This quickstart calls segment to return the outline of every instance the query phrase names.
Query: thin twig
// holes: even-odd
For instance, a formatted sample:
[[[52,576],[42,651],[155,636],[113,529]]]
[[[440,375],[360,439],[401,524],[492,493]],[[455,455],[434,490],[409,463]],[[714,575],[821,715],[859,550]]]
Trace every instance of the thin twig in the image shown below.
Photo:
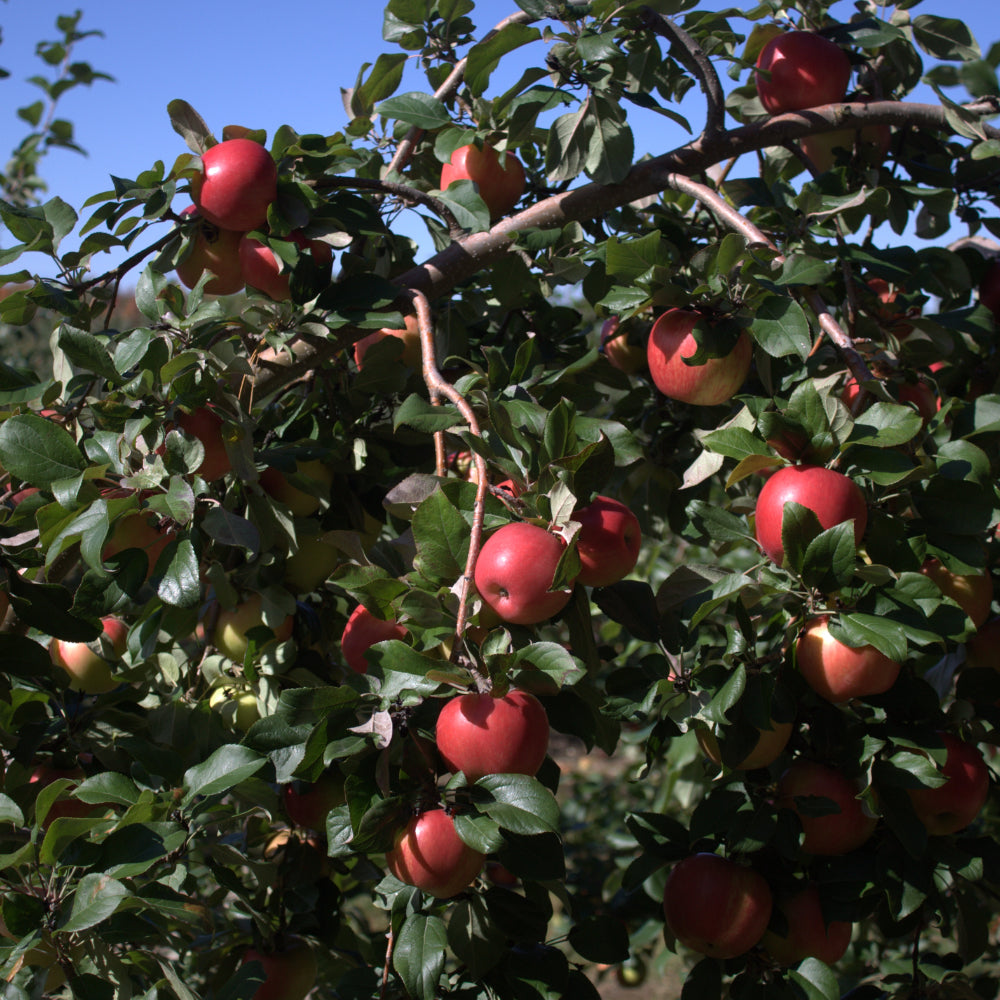
[[[640,12],[640,19],[647,28],[664,37],[671,43],[671,49],[677,49],[679,59],[698,80],[708,104],[703,135],[711,137],[723,131],[725,118],[725,95],[714,65],[694,38],[672,19],[662,15],[645,6]]]

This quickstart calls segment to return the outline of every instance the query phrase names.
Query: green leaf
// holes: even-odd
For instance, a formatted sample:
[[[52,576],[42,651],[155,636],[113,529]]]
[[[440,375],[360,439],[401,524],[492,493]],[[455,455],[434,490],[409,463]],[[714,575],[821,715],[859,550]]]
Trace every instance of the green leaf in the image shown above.
[[[420,1000],[436,1000],[446,955],[447,934],[444,922],[440,917],[417,913],[408,916],[398,933],[393,954],[393,965],[403,982],[409,995]]]
[[[751,329],[754,339],[770,356],[780,358],[795,354],[803,362],[808,358],[812,345],[809,322],[803,309],[792,299],[784,296],[770,295],[757,305]]]
[[[724,723],[728,712],[737,704],[746,689],[746,670],[744,665],[740,664],[734,669],[726,682],[716,693],[704,710],[700,713],[702,717],[711,722],[718,724]]]
[[[875,403],[857,417],[849,439],[850,444],[862,444],[882,448],[895,448],[910,441],[921,432],[923,425],[923,418],[910,407],[899,404],[879,401]]]
[[[414,565],[426,578],[451,586],[464,572],[469,542],[469,528],[461,514],[451,503],[442,490],[437,490],[418,507],[413,516],[412,524],[417,553]]]
[[[87,372],[92,372],[112,381],[118,381],[118,372],[103,342],[92,334],[64,324],[60,329],[57,341],[59,348],[64,352],[71,363]]]
[[[388,99],[376,106],[376,112],[386,118],[398,120],[425,130],[434,130],[450,124],[451,119],[446,107],[440,100],[430,95],[418,92],[413,92]]]
[[[961,20],[929,14],[921,14],[914,18],[912,24],[915,39],[920,47],[930,55],[938,59],[959,61],[979,59],[982,55],[979,47],[967,26]]]
[[[0,427],[0,462],[12,474],[36,487],[46,488],[61,480],[72,478],[88,466],[76,443],[66,430],[52,421],[34,414],[20,414],[9,418]]]
[[[816,259],[803,254],[796,254],[792,253],[784,260],[780,277],[775,280],[775,284],[780,286],[799,285],[811,286],[824,284],[829,281],[835,269],[832,263]]]
[[[557,832],[559,823],[559,807],[552,793],[534,778],[525,775],[502,774],[485,776],[476,782],[475,789],[490,793],[486,801],[478,800],[480,809],[496,821],[501,828],[523,835]]]
[[[629,956],[629,935],[625,922],[619,917],[608,915],[595,915],[581,920],[572,927],[569,933],[569,942],[573,949],[586,960],[597,963],[613,964],[625,961]]]
[[[853,520],[836,525],[822,532],[809,542],[804,555],[801,572],[804,583],[825,593],[832,593],[846,586],[852,578],[857,560],[857,548],[855,540]]]
[[[187,101],[180,99],[174,99],[168,103],[167,108],[172,128],[180,135],[191,150],[198,155],[203,153],[217,142],[204,120]]]
[[[95,926],[115,913],[122,902],[131,894],[124,884],[103,874],[90,873],[83,876],[77,884],[73,897],[73,904],[69,919],[60,929],[63,933],[78,932]]]
[[[853,647],[871,645],[895,662],[900,664],[906,659],[907,645],[904,627],[887,618],[855,612],[841,614],[832,618],[830,624],[830,635],[838,641]]]
[[[352,97],[352,109],[357,116],[370,117],[375,107],[376,102],[389,98],[395,91],[401,82],[404,69],[409,58],[405,53],[381,53],[377,58],[371,72],[363,83],[355,88]]]
[[[473,94],[479,96],[485,93],[489,85],[491,75],[503,56],[542,37],[539,30],[524,24],[514,23],[506,26],[500,31],[491,34],[473,46],[468,52],[464,79]]]
[[[826,964],[815,958],[808,958],[801,963],[796,970],[789,970],[788,975],[792,982],[801,988],[807,1000],[838,1000],[840,992],[836,975]]]
[[[197,796],[215,795],[228,791],[257,772],[267,762],[267,758],[246,746],[235,744],[226,744],[210,755],[207,760],[188,769],[184,774],[183,783],[185,789],[184,804],[189,804]]]
[[[472,976],[479,980],[496,965],[506,950],[504,937],[491,919],[486,902],[482,896],[475,894],[468,899],[461,899],[452,905],[447,935],[448,945],[459,960],[467,966]]]

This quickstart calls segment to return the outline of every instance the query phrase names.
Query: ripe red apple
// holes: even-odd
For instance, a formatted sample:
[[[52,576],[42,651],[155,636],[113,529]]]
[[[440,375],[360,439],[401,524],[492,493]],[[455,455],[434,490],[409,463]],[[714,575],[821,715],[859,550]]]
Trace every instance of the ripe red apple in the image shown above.
[[[670,398],[693,405],[716,405],[727,402],[741,387],[750,369],[753,350],[752,342],[746,331],[742,331],[730,353],[722,357],[710,358],[702,365],[689,365],[684,361],[697,353],[697,342],[692,331],[702,317],[699,312],[674,308],[659,316],[652,328],[647,344],[647,359],[651,378],[661,393]]]
[[[226,656],[235,662],[242,663],[248,647],[247,632],[253,628],[265,624],[262,612],[263,597],[258,593],[254,593],[232,609],[224,608],[219,612],[213,637],[214,645]],[[288,615],[283,621],[271,628],[274,633],[274,641],[285,641],[291,637],[294,623],[294,615]]]
[[[321,504],[320,497],[293,484],[282,471],[270,465],[260,473],[260,483],[265,492],[288,507],[296,517],[308,517],[317,512]],[[296,462],[295,474],[303,478],[314,481],[328,495],[333,482],[333,474],[330,468],[318,459]]]
[[[315,782],[293,781],[283,786],[282,797],[285,810],[290,820],[297,826],[325,832],[327,812],[345,802],[344,778],[337,770],[329,770],[320,775]]]
[[[899,291],[883,278],[873,277],[866,280],[866,286],[877,296],[878,304],[875,310],[875,314],[881,325],[885,327],[900,340],[906,339],[913,330],[912,324],[908,322],[908,317],[919,315],[919,308],[915,308],[905,311],[901,311],[894,305]]]
[[[928,558],[921,567],[920,572],[927,576],[937,584],[943,594],[955,601],[966,613],[973,622],[977,629],[986,622],[990,614],[993,596],[993,587],[992,578],[988,573],[968,574],[959,574],[949,570],[938,558]]]
[[[866,125],[859,129],[846,129],[803,136],[799,141],[800,147],[815,167],[822,173],[828,171],[837,163],[838,151],[845,151],[849,154],[857,154],[863,164],[876,165],[883,161],[891,145],[891,128],[886,125]]]
[[[204,291],[209,294],[218,295],[233,294],[245,286],[239,259],[239,245],[242,233],[222,229],[199,216],[196,206],[190,205],[181,212],[181,217],[193,217],[194,233],[190,250],[186,257],[177,264],[176,271],[179,279],[187,288],[193,288],[206,270],[215,275],[205,284]]]
[[[797,813],[803,830],[802,850],[808,854],[830,856],[845,854],[861,846],[873,834],[878,820],[867,813],[857,797],[858,787],[840,771],[830,765],[800,758],[794,761],[778,781],[776,803],[779,808],[787,808]],[[838,808],[838,812],[821,815],[805,815],[797,806],[796,799],[804,799],[818,797],[831,800]]]
[[[463,772],[470,784],[487,774],[513,773],[535,775],[545,759],[549,737],[548,718],[540,702],[530,693],[515,689],[500,698],[484,693],[467,693],[450,699],[441,710],[436,727],[436,744],[442,759],[453,773]]]
[[[242,964],[258,961],[262,965],[265,979],[253,995],[252,1000],[303,1000],[314,987],[318,971],[317,959],[311,948],[303,941],[296,939],[287,942],[280,950],[262,951],[252,948],[248,949],[243,956]]]
[[[476,587],[483,600],[507,622],[524,625],[536,624],[554,616],[567,605],[572,589],[557,591],[550,590],[558,563],[565,547],[564,542],[557,536],[536,525],[525,522],[512,522],[497,529],[485,542],[476,561],[474,576]]]
[[[404,328],[382,328],[354,342],[354,358],[358,369],[362,370],[364,356],[373,345],[387,337],[396,337],[402,342],[403,348],[400,358],[401,363],[408,368],[417,368],[421,367],[422,353],[418,322],[416,316],[408,315],[404,317]]]
[[[224,422],[210,404],[193,409],[190,413],[178,410],[175,416],[175,422],[184,432],[196,438],[202,443],[204,450],[204,459],[195,472],[207,481],[213,481],[223,478],[231,469],[231,463],[224,444],[222,432]]]
[[[82,768],[58,768],[46,763],[35,767],[28,781],[29,786],[35,786],[34,791],[36,796],[45,787],[58,779],[65,778],[77,783],[83,780],[86,776]],[[93,806],[77,799],[59,798],[50,807],[42,825],[46,828],[59,817],[82,818],[90,815]],[[76,784],[67,787],[66,792],[71,791]]]
[[[770,888],[764,877],[754,870],[712,853],[698,853],[682,860],[672,869],[665,883],[663,905],[666,924],[677,940],[690,949],[713,958],[728,959],[744,954],[759,942],[767,928],[772,909],[772,896]]]
[[[358,674],[367,674],[368,666],[365,654],[370,647],[379,642],[395,639],[404,639],[410,634],[405,627],[394,621],[387,621],[377,618],[363,605],[358,605],[348,619],[341,638],[341,653],[348,666]]]
[[[506,214],[512,209],[523,193],[526,181],[523,165],[513,152],[508,151],[502,163],[498,154],[490,144],[483,144],[482,149],[470,144],[454,150],[448,163],[444,164],[441,171],[440,190],[444,191],[455,181],[467,179],[476,183],[481,198],[486,204],[493,220]]]
[[[785,503],[796,502],[812,510],[825,530],[853,518],[855,542],[859,544],[867,525],[867,506],[860,488],[846,475],[824,467],[807,465],[788,465],[774,472],[761,489],[755,509],[755,531],[757,540],[766,556],[779,565],[784,561],[784,550],[781,532]]]
[[[756,63],[756,84],[758,95],[766,110],[773,114],[818,106],[842,101],[846,93],[851,74],[851,65],[846,53],[832,41],[815,33],[803,31],[791,31],[773,37],[761,50]]]
[[[124,515],[115,522],[110,535],[102,549],[102,560],[108,561],[121,552],[131,549],[143,550],[148,560],[147,579],[152,576],[158,559],[172,539],[170,533],[161,528],[155,513],[138,511]]]
[[[71,677],[70,688],[89,694],[107,693],[120,684],[113,676],[112,669],[126,649],[128,626],[118,618],[109,616],[102,619],[103,635],[93,643],[73,642],[52,638],[49,647],[52,662],[65,670]]]
[[[282,270],[282,263],[271,248],[248,235],[244,235],[239,243],[238,254],[243,277],[247,285],[262,292],[274,301],[286,301],[290,299],[290,270]],[[299,231],[293,231],[287,238],[303,250],[308,250],[318,267],[326,268],[332,265],[332,248],[322,240],[309,240]]]
[[[793,723],[789,722],[780,723],[772,721],[771,729],[758,729],[759,736],[754,746],[740,762],[734,766],[734,770],[752,770],[769,766],[781,755],[793,732]],[[721,749],[715,733],[705,728],[697,728],[696,737],[705,754],[717,765],[722,765]]]
[[[643,345],[631,342],[628,333],[620,330],[619,316],[611,316],[601,325],[600,348],[611,365],[628,374],[635,374],[645,368],[647,363],[646,349]]]
[[[577,550],[581,567],[576,581],[586,586],[599,587],[608,586],[624,578],[636,565],[641,545],[641,530],[638,519],[628,507],[617,500],[599,494],[585,507],[576,509],[571,518],[583,525],[577,537]]]
[[[903,404],[911,404],[922,418],[925,425],[937,414],[941,404],[933,389],[924,380],[919,379],[915,381],[899,380],[889,384],[890,391],[894,392],[898,401]],[[855,402],[861,390],[855,379],[849,377],[841,394],[841,399],[851,412],[855,413]],[[867,400],[872,401],[870,394]]]
[[[996,321],[1000,324],[1000,258],[995,258],[987,264],[982,277],[979,289],[979,301],[991,311]]]
[[[438,898],[450,898],[468,887],[479,873],[486,857],[462,841],[455,829],[454,820],[442,808],[434,808],[414,817],[397,833],[393,846],[386,854],[386,865],[396,878]]]
[[[268,207],[277,199],[277,167],[269,152],[261,144],[245,138],[234,138],[216,144],[202,154],[203,172],[191,180],[192,199],[204,218],[224,230],[243,232],[261,228],[266,224]]]
[[[850,647],[838,641],[829,632],[829,616],[824,615],[809,619],[796,642],[796,661],[800,672],[810,687],[822,697],[835,704],[883,693],[891,688],[899,674],[900,665],[872,646]]]
[[[811,956],[831,966],[843,957],[850,943],[854,925],[847,921],[824,921],[819,892],[815,883],[810,883],[795,891],[777,899],[774,905],[784,916],[788,926],[787,934],[781,935],[771,929],[764,935],[761,944],[776,961],[786,966],[796,965]]]
[[[947,733],[940,734],[948,755],[940,771],[946,782],[938,787],[911,788],[907,790],[917,816],[932,836],[943,836],[953,834],[963,829],[975,820],[986,801],[990,788],[989,770],[978,748]]]
[[[966,643],[966,661],[968,666],[976,668],[990,668],[1000,671],[1000,617],[993,617],[979,627],[976,632]]]

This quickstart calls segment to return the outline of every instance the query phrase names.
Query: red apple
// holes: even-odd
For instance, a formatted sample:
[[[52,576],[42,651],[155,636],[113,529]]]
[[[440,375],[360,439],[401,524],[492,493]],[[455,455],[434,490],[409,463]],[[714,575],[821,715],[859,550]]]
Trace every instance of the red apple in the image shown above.
[[[770,930],[763,936],[762,946],[780,964],[788,966],[797,965],[810,956],[832,966],[842,958],[850,943],[854,925],[847,921],[826,921],[823,916],[819,892],[815,882],[776,900],[775,906],[784,916],[787,923],[787,933],[782,935]]]
[[[734,958],[750,950],[762,939],[771,916],[772,896],[768,883],[757,871],[712,853],[699,853],[683,859],[669,872],[664,889],[663,906],[667,926],[679,942],[696,952],[718,959]]]
[[[851,74],[851,65],[846,53],[832,41],[815,33],[803,31],[792,31],[775,36],[761,50],[756,63],[756,85],[759,98],[767,111],[774,114],[839,102],[845,97]]]
[[[259,593],[255,593],[233,608],[223,608],[219,613],[216,623],[213,639],[214,645],[226,656],[235,662],[242,663],[248,647],[247,631],[265,624],[262,611],[263,598]],[[274,641],[285,641],[291,637],[294,624],[294,615],[289,615],[277,625],[270,626],[274,634]]]
[[[203,171],[191,180],[192,199],[204,218],[224,230],[243,232],[261,228],[266,224],[268,207],[277,199],[277,168],[269,152],[261,144],[245,138],[235,138],[216,144],[202,154]]]
[[[241,290],[244,284],[239,258],[239,245],[242,233],[222,229],[199,216],[196,207],[192,205],[181,211],[181,217],[191,217],[194,230],[190,249],[186,257],[177,264],[176,271],[179,279],[187,288],[193,288],[206,270],[215,275],[205,284],[204,291],[209,294],[218,295],[231,294]]]
[[[1000,617],[993,617],[979,627],[976,632],[966,643],[966,661],[968,666],[976,668],[991,668],[1000,672]]]
[[[297,826],[325,833],[327,812],[345,802],[344,778],[337,770],[323,772],[314,782],[296,781],[284,785],[282,792],[282,800],[288,817]]]
[[[780,723],[772,721],[770,729],[758,729],[759,736],[754,746],[742,760],[734,766],[734,770],[752,770],[769,766],[780,756],[789,740],[794,728],[791,722]],[[705,728],[697,728],[696,737],[705,754],[717,765],[722,765],[721,749],[715,733]]]
[[[474,880],[483,866],[485,855],[477,851],[460,839],[450,815],[440,808],[434,808],[414,817],[397,833],[393,846],[386,854],[386,865],[396,878],[438,898],[450,898],[468,887]]]
[[[953,834],[963,829],[975,820],[986,801],[990,788],[989,770],[978,748],[947,733],[939,733],[947,752],[945,763],[941,768],[941,774],[946,780],[944,784],[937,787],[912,788],[907,790],[917,816],[932,836],[943,836]]]
[[[506,214],[512,209],[523,193],[526,181],[523,165],[513,152],[508,151],[502,163],[498,154],[490,144],[483,144],[482,149],[470,144],[454,150],[448,163],[444,164],[441,171],[440,190],[445,191],[453,181],[468,179],[476,184],[481,198],[486,204],[493,220]]]
[[[293,484],[282,471],[275,467],[268,466],[260,474],[260,486],[272,497],[287,506],[296,517],[308,517],[317,512],[321,504],[320,497]],[[333,474],[329,467],[318,460],[296,462],[295,474],[305,479],[313,481],[320,487],[322,492],[328,495],[333,482]]]
[[[110,616],[102,618],[103,634],[93,643],[71,642],[55,638],[51,640],[49,648],[52,662],[65,670],[71,677],[70,688],[89,694],[106,693],[117,687],[120,683],[113,676],[113,668],[126,649],[128,626],[119,619]]]
[[[978,629],[986,622],[990,614],[993,596],[993,588],[992,577],[986,572],[974,574],[959,574],[949,570],[938,558],[927,558],[919,571],[935,582],[944,595],[950,598],[962,608]]]
[[[147,558],[147,579],[152,576],[158,559],[172,539],[170,533],[162,529],[155,514],[139,511],[127,514],[115,521],[110,535],[102,549],[102,560],[108,561],[121,552],[132,549],[142,550]]]
[[[399,339],[404,346],[399,360],[408,368],[417,368],[421,367],[422,352],[418,322],[416,316],[408,315],[404,317],[404,328],[382,328],[356,341],[354,345],[354,359],[359,370],[363,369],[363,359],[369,349],[376,343],[390,336]]]
[[[883,278],[873,277],[866,280],[866,286],[877,296],[878,304],[875,309],[875,314],[881,325],[885,327],[900,340],[906,339],[913,330],[912,324],[907,321],[908,317],[919,315],[919,307],[904,312],[895,307],[895,302],[898,296],[898,290]]]
[[[601,329],[600,348],[611,365],[628,374],[634,374],[644,369],[647,362],[646,348],[641,344],[632,342],[627,332],[620,329],[619,316],[611,316],[603,324]]]
[[[996,321],[1000,324],[1000,258],[994,258],[987,264],[982,277],[979,289],[979,301],[990,310]]]
[[[367,650],[378,642],[395,639],[404,640],[409,634],[407,629],[395,621],[387,621],[377,618],[363,605],[358,605],[348,619],[341,638],[341,653],[349,668],[359,674],[367,674],[368,664],[365,655]]]
[[[238,253],[243,277],[247,285],[262,292],[274,301],[286,301],[290,299],[290,270],[282,270],[282,263],[271,248],[248,235],[244,235],[239,244]],[[318,267],[325,268],[332,264],[332,251],[329,245],[319,240],[309,240],[299,231],[294,231],[286,237],[302,250],[308,250]]]
[[[624,578],[636,565],[641,545],[641,530],[638,519],[630,509],[619,501],[605,496],[596,496],[587,506],[577,509],[571,518],[583,525],[577,537],[577,550],[581,567],[576,581],[586,586],[597,587],[608,586]]]
[[[80,767],[68,768],[58,768],[48,764],[40,764],[33,770],[28,782],[29,786],[35,786],[34,791],[36,796],[45,787],[58,779],[65,778],[77,783],[86,777],[85,773]],[[81,818],[90,816],[93,806],[77,799],[67,798],[58,798],[50,807],[42,824],[45,829],[59,817]],[[62,794],[72,790],[76,784],[68,786]]]
[[[523,625],[537,624],[550,618],[562,610],[570,600],[572,589],[550,591],[557,566],[565,547],[561,538],[536,525],[525,522],[512,522],[497,529],[483,545],[475,565],[474,578],[477,590],[485,602],[506,622]]]
[[[296,939],[288,942],[280,950],[264,951],[251,948],[244,953],[242,964],[257,961],[262,965],[265,979],[253,995],[252,1000],[303,1000],[314,987],[318,970],[317,959],[311,948],[305,942]]]
[[[204,459],[195,472],[209,482],[223,478],[231,469],[231,463],[224,444],[222,430],[225,423],[210,404],[196,408],[192,412],[177,411],[175,418],[177,425],[186,433],[196,438],[202,443],[204,450]]]
[[[766,556],[779,565],[784,561],[784,549],[781,532],[785,503],[796,502],[812,510],[825,530],[853,518],[855,542],[859,544],[867,525],[867,506],[860,488],[846,475],[824,467],[807,465],[788,465],[774,472],[761,489],[755,509],[755,530],[757,540]]]
[[[778,807],[792,810],[798,815],[804,834],[801,844],[802,850],[808,854],[828,856],[843,855],[858,848],[870,838],[877,824],[877,819],[867,813],[858,798],[858,787],[839,770],[827,764],[800,758],[794,761],[778,781],[776,803]],[[839,811],[823,815],[808,815],[801,811],[796,801],[813,797],[831,800]]]
[[[661,393],[670,398],[693,405],[717,405],[729,401],[744,383],[752,362],[753,344],[745,330],[741,332],[734,347],[727,355],[708,359],[704,364],[690,365],[684,361],[697,353],[697,343],[692,330],[703,317],[699,312],[674,308],[662,314],[653,325],[647,344],[647,359],[651,378]]]
[[[800,672],[811,688],[831,703],[838,704],[883,693],[891,688],[899,674],[900,665],[872,646],[851,647],[838,641],[829,632],[829,616],[824,615],[809,619],[796,642],[796,660]]]
[[[441,710],[436,727],[436,744],[442,758],[452,773],[463,772],[470,784],[485,775],[510,773],[535,775],[545,759],[549,737],[548,718],[540,702],[530,693],[516,689],[499,698],[487,693],[469,693],[451,698]]]

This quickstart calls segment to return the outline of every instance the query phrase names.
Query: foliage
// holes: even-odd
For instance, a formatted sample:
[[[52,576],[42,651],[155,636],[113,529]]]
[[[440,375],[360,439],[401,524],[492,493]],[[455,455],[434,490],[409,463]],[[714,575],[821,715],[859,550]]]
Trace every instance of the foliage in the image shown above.
[[[261,976],[242,954],[305,938],[319,957],[319,994],[343,997],[592,997],[591,966],[690,953],[664,934],[661,897],[671,862],[710,849],[756,867],[777,892],[806,877],[819,883],[828,917],[856,924],[849,953],[833,971],[814,959],[784,970],[760,948],[736,959],[691,961],[683,997],[794,996],[995,996],[1000,868],[995,801],[961,834],[929,837],[904,791],[940,782],[943,729],[993,752],[1000,694],[996,671],[964,660],[977,626],[919,569],[933,555],[959,574],[994,573],[999,375],[995,318],[975,294],[988,263],[974,242],[938,245],[951,223],[997,236],[997,46],[983,54],[962,23],[943,14],[861,4],[848,23],[829,22],[818,0],[714,13],[680,2],[522,0],[497,32],[477,22],[473,0],[389,0],[383,23],[388,47],[345,94],[346,126],[330,137],[283,127],[266,141],[280,175],[264,234],[291,276],[288,302],[255,292],[216,298],[170,277],[197,237],[180,214],[214,133],[183,100],[169,114],[187,144],[76,208],[43,193],[34,169],[48,145],[73,143],[72,130],[36,105],[21,113],[32,129],[3,176],[3,330],[42,329],[53,354],[50,372],[8,350],[0,370],[0,462],[5,470],[0,559],[11,606],[1,633],[0,730],[5,767],[0,836],[4,965],[13,995],[252,997]],[[639,517],[646,542],[634,573],[593,592],[578,585],[562,613],[538,626],[503,625],[465,585],[482,530],[531,519],[567,540],[555,587],[575,577],[576,509],[600,493],[623,499]],[[556,732],[611,760],[599,779],[563,774],[551,757],[537,774],[445,779],[433,755],[434,720],[447,697],[490,684],[534,690]],[[702,309],[725,344],[744,328],[754,340],[754,369],[735,401],[716,407],[683,406],[609,364],[591,318],[615,315],[638,337],[670,305]],[[755,95],[751,65],[778,14],[823,30],[851,55],[857,84],[849,103],[768,118]],[[762,481],[794,443],[796,458],[837,468],[862,486],[870,514],[862,545],[795,506],[784,519],[785,566],[768,564],[754,542],[752,516]],[[409,816],[432,801],[450,805],[461,839],[515,876],[515,888],[482,878],[452,901],[440,901],[388,875],[383,857]],[[777,777],[798,756],[840,766],[880,820],[874,838],[844,857],[805,856],[795,813],[774,803]],[[888,693],[834,706],[810,691],[795,666],[794,638],[805,619],[823,610],[847,645],[872,645],[904,667]],[[529,178],[519,210],[494,225],[473,183],[438,191],[441,163],[471,141],[518,154]],[[96,643],[108,614],[129,624],[113,691],[83,694],[49,658],[50,639]],[[286,819],[284,790],[333,770],[346,796],[326,812],[323,853],[266,847]],[[672,104],[696,85],[706,93],[706,130],[682,148],[636,162],[629,113],[679,117]],[[863,125],[892,126],[885,162],[871,162],[858,142],[823,173],[801,160],[798,138]],[[408,632],[371,647],[366,674],[346,668],[339,640],[357,603]],[[425,370],[405,366],[394,338],[355,361],[350,345],[415,311],[425,334]],[[52,104],[67,87],[105,77],[69,60],[80,17],[59,19],[65,40],[39,50],[63,75],[41,86]],[[226,473],[205,479],[206,442],[178,428],[178,416],[208,407],[221,419]],[[240,663],[221,653],[215,624],[255,594],[261,610]],[[795,722],[791,743],[768,769],[734,770],[768,720]],[[422,215],[437,249],[426,262],[393,227],[401,210]],[[261,485],[270,466],[318,504],[303,516]],[[933,387],[941,408],[926,422],[893,392],[917,379]],[[517,52],[534,62],[505,93],[490,89],[496,67]],[[332,280],[289,234],[299,229],[336,253]],[[114,542],[139,514],[159,532],[152,550]],[[398,94],[405,59],[418,55],[427,89]],[[867,388],[872,406],[848,409],[840,395],[849,372]],[[57,279],[11,268],[29,252],[48,256]],[[866,283],[874,277],[899,289],[890,317]],[[715,728],[723,765],[704,758],[694,735]],[[907,101],[922,78],[937,88],[939,107]],[[491,489],[465,478],[471,455],[485,459]],[[302,588],[300,569],[325,553],[331,563]],[[726,349],[699,326],[700,361]],[[119,287],[134,281],[135,316],[117,307]],[[111,247],[125,263],[90,277]],[[41,765],[64,772],[42,789]],[[721,105],[720,65],[734,84]],[[221,138],[262,135],[230,125]],[[318,459],[329,479],[304,473]]]

